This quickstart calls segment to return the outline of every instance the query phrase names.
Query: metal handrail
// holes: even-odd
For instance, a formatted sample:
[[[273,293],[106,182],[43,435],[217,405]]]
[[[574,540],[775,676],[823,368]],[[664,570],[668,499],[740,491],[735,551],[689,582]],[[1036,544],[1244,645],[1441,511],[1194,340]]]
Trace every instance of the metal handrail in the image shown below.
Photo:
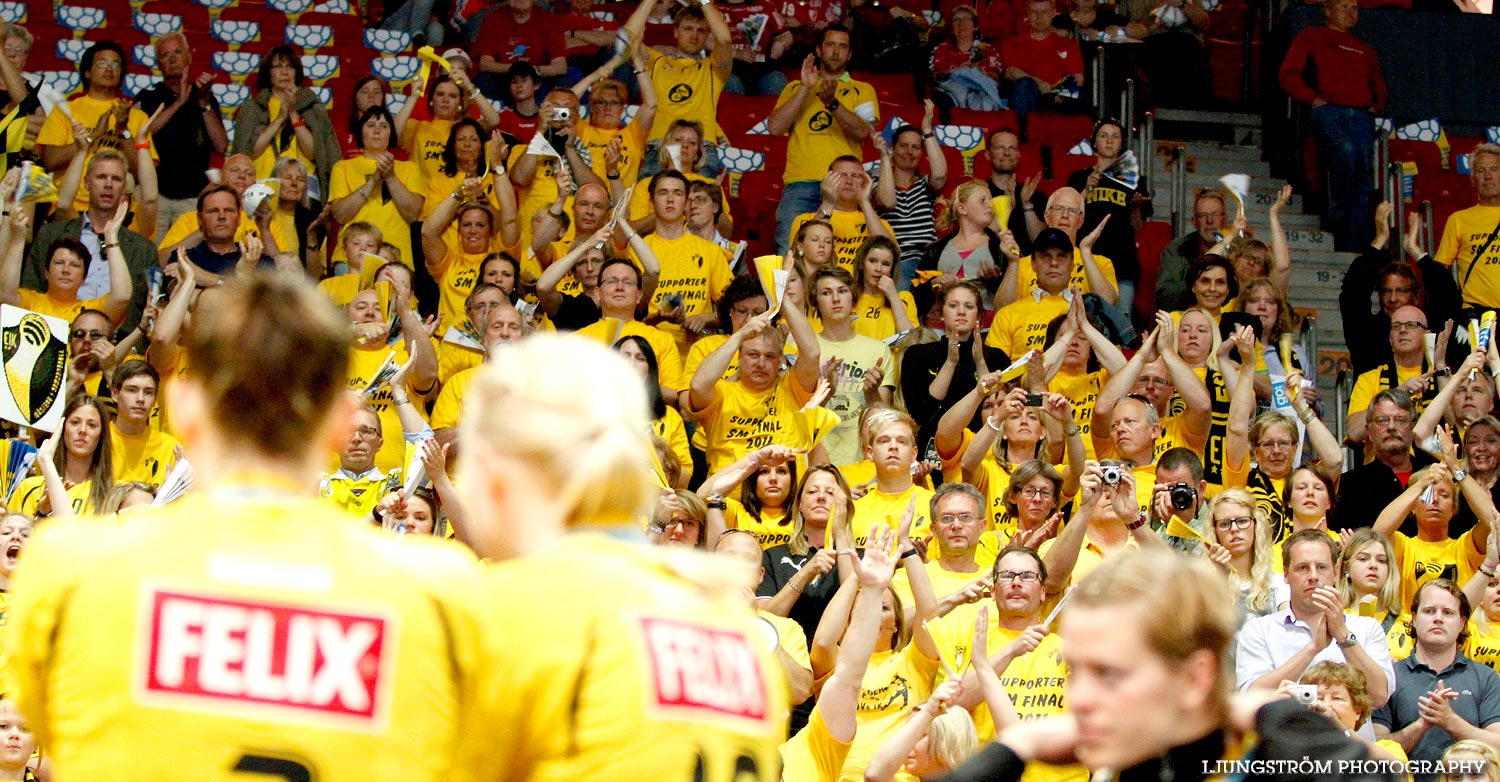
[[[1431,201],[1423,201],[1421,205],[1422,214],[1421,245],[1424,252],[1431,253],[1435,245],[1435,214],[1433,205]]]

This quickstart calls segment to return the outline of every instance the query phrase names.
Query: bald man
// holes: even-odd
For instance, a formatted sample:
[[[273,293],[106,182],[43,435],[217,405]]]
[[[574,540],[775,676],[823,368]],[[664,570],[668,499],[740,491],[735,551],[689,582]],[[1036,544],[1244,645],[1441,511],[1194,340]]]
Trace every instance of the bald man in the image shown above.
[[[1085,294],[1094,293],[1112,306],[1119,299],[1113,262],[1106,257],[1097,254],[1085,255],[1078,249],[1079,231],[1084,221],[1084,198],[1078,190],[1063,186],[1048,198],[1043,218],[1047,226],[1063,231],[1073,245],[1074,264],[1068,287],[1076,287]],[[1025,256],[1017,263],[1009,264],[996,297],[996,309],[1011,304],[1023,296],[1032,296],[1037,283],[1031,256]]]
[[[1356,442],[1365,442],[1367,430],[1367,411],[1374,396],[1381,390],[1399,388],[1410,396],[1419,417],[1440,383],[1432,383],[1433,376],[1444,377],[1450,372],[1446,367],[1438,368],[1436,373],[1426,357],[1425,336],[1429,330],[1426,317],[1422,309],[1409,305],[1398,308],[1391,316],[1389,339],[1395,364],[1386,363],[1357,377],[1351,396],[1346,428],[1350,439]]]

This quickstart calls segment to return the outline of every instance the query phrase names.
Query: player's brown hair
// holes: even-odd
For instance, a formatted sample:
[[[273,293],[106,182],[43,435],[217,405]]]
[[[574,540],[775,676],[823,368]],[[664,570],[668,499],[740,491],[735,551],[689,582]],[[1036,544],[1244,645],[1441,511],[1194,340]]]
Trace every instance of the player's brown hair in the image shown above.
[[[222,287],[223,294],[208,300],[184,342],[189,359],[187,376],[201,385],[212,424],[226,434],[233,434],[245,446],[268,456],[288,456],[302,453],[315,442],[314,434],[332,411],[337,394],[345,387],[349,360],[348,326],[340,312],[313,284],[286,274],[256,273],[236,276]]]

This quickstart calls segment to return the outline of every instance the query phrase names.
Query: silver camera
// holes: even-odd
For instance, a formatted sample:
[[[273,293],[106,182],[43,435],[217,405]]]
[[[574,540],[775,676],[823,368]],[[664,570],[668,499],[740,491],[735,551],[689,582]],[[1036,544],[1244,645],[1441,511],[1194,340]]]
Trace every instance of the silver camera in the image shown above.
[[[1105,485],[1116,485],[1120,483],[1121,479],[1121,468],[1115,465],[1101,466],[1101,473],[1102,479]]]
[[[1287,686],[1290,693],[1297,702],[1305,706],[1311,706],[1317,702],[1319,693],[1319,689],[1317,685],[1307,684],[1293,684]]]
[[[552,109],[551,116],[551,120],[558,122],[565,122],[569,120],[571,116],[571,109],[568,107],[556,107]]]

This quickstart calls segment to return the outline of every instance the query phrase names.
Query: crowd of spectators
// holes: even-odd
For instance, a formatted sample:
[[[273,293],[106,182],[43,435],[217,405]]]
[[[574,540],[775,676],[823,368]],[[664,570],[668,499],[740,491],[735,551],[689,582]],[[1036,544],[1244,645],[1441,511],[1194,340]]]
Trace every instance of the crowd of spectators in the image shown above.
[[[1048,762],[1048,779],[1080,780],[1102,765],[1147,761],[1131,754],[1033,753],[1037,726],[1084,718],[1074,679],[1110,679],[1097,646],[1063,647],[1055,616],[1084,639],[1102,611],[1141,626],[1164,622],[1120,601],[1155,563],[1153,590],[1195,585],[1190,620],[1223,632],[1207,674],[1184,651],[1175,676],[1225,703],[1229,687],[1304,703],[1359,756],[1438,760],[1453,746],[1492,761],[1500,739],[1500,510],[1500,421],[1494,416],[1500,349],[1471,342],[1468,324],[1500,301],[1500,146],[1474,150],[1475,206],[1451,217],[1432,256],[1414,242],[1388,249],[1393,207],[1371,208],[1354,152],[1383,97],[1377,67],[1360,93],[1304,83],[1303,57],[1327,72],[1348,56],[1353,0],[1333,0],[1321,38],[1296,44],[1280,76],[1290,95],[1313,104],[1316,137],[1333,152],[1340,237],[1362,248],[1340,299],[1358,379],[1346,411],[1320,398],[1289,290],[1294,258],[1280,220],[1290,187],[1261,214],[1232,213],[1224,193],[1198,193],[1191,232],[1168,245],[1155,280],[1143,279],[1135,239],[1151,201],[1120,169],[1125,126],[1107,117],[1093,125],[1091,162],[1049,193],[1016,171],[1035,111],[1084,111],[1082,41],[1093,31],[1141,37],[1158,96],[1198,91],[1190,55],[1206,20],[1198,0],[1107,7],[1028,0],[1009,37],[996,34],[993,8],[958,5],[938,24],[899,5],[643,2],[617,25],[597,24],[586,1],[548,10],[529,0],[458,6],[473,43],[398,96],[375,75],[357,81],[346,127],[312,93],[293,48],[271,48],[229,133],[206,72],[180,32],[154,41],[160,81],[131,100],[122,94],[123,50],[103,41],[81,56],[81,91],[47,113],[25,68],[30,33],[10,24],[0,69],[7,109],[30,120],[11,140],[0,190],[0,302],[67,321],[66,399],[58,432],[37,434],[36,473],[10,483],[0,587],[7,586],[32,528],[50,518],[137,513],[193,455],[178,438],[197,425],[167,403],[171,385],[192,382],[200,344],[240,278],[295,278],[344,314],[345,387],[362,395],[353,425],[315,477],[324,503],[393,534],[454,538],[480,556],[502,559],[478,513],[507,506],[455,470],[519,445],[488,436],[513,424],[465,396],[496,397],[499,356],[568,331],[614,349],[636,373],[593,397],[644,398],[650,431],[637,455],[660,493],[634,522],[652,543],[713,551],[760,567],[753,607],[771,629],[792,709],[782,756],[784,780],[930,778],[977,763]],[[744,257],[723,174],[719,97],[727,90],[779,95],[766,128],[789,138],[773,256]],[[920,122],[883,133],[874,88],[849,73],[877,47],[930,52],[931,99]],[[1007,99],[1020,126],[987,129],[987,180],[949,170],[933,126],[958,109],[994,110]],[[25,159],[54,178],[56,203],[21,197]],[[554,418],[551,380],[526,386],[520,373],[504,381]],[[415,0],[398,13],[429,36],[427,5]],[[1137,285],[1147,286],[1156,311],[1135,311]],[[998,736],[1013,756],[979,749]],[[1323,423],[1344,418],[1347,444]]]

